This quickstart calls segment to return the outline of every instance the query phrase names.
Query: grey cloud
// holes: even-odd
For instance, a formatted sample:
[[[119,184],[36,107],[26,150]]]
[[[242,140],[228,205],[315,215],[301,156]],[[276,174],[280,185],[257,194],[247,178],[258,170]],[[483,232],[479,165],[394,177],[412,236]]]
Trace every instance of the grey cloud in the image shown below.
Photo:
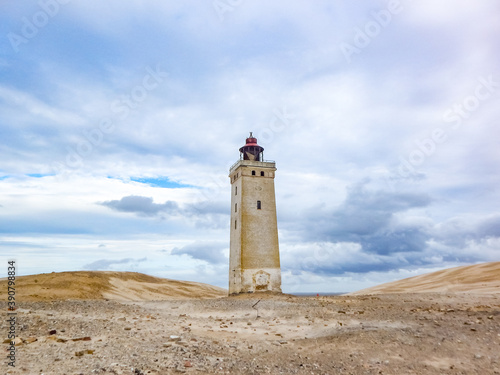
[[[425,194],[406,192],[391,192],[369,189],[369,181],[363,181],[349,189],[345,201],[335,209],[329,210],[316,209],[306,213],[307,220],[303,220],[302,239],[310,243],[312,247],[317,249],[318,243],[336,245],[336,250],[328,250],[328,256],[322,257],[308,255],[305,262],[299,257],[284,257],[284,266],[295,272],[307,271],[319,274],[340,275],[346,273],[364,273],[372,271],[386,271],[414,265],[429,265],[433,262],[423,257],[428,249],[428,242],[432,237],[429,221],[416,221],[411,223],[399,222],[399,216],[409,210],[429,206],[432,202],[432,198]],[[320,248],[327,246],[322,244]]]
[[[428,206],[432,201],[429,195],[413,193],[394,193],[382,191],[371,191],[366,186],[367,182],[363,182],[350,189],[344,203],[336,209],[329,212],[325,212],[315,219],[308,222],[314,224],[304,229],[316,240],[327,240],[336,242],[347,241],[361,243],[366,251],[387,254],[400,251],[419,251],[419,247],[425,244],[425,236],[421,227],[393,226],[394,214],[406,211],[410,209]],[[315,214],[310,214],[312,220]]]
[[[190,218],[197,227],[217,229],[223,228],[227,226],[229,222],[227,217],[229,214],[229,208],[226,202],[208,200],[195,203],[190,203],[180,206],[177,202],[169,201],[160,204],[153,202],[153,198],[140,196],[126,196],[119,200],[115,200],[99,203],[102,205],[117,211],[132,213],[145,217],[166,216],[182,216]]]
[[[477,233],[478,231],[478,235],[482,238],[487,237],[500,237],[500,215],[496,215],[485,219],[479,223]]]
[[[228,260],[226,256],[223,251],[227,244],[220,242],[196,242],[180,248],[174,248],[171,252],[172,255],[187,255],[193,258],[203,260],[215,264],[223,263],[227,263]]]
[[[130,258],[126,258],[118,260],[114,260],[104,259],[98,260],[88,264],[84,265],[83,268],[89,270],[104,270],[109,269],[110,266],[114,264],[140,263],[146,261],[147,259],[145,256],[144,258],[138,259]]]
[[[384,272],[403,268],[408,269],[448,264],[454,265],[480,262],[490,257],[495,245],[487,245],[488,239],[500,237],[500,215],[493,215],[473,220],[466,217],[457,217],[435,224],[432,220],[419,218],[409,221],[404,219],[406,212],[412,209],[430,206],[434,202],[428,195],[416,193],[393,193],[368,189],[367,181],[350,188],[344,202],[335,209],[329,211],[318,209],[314,212],[309,212],[302,228],[302,240],[309,242],[310,249],[283,255],[283,268],[297,274],[304,272],[327,275],[342,275],[348,273]],[[478,253],[478,246],[492,249],[487,255]],[[305,258],[299,255],[306,254]]]
[[[162,212],[173,214],[177,213],[179,210],[177,203],[172,201],[168,201],[162,204],[153,203],[153,198],[140,196],[127,196],[118,200],[114,200],[101,203],[101,204],[117,211],[135,213],[142,216],[155,216]]]
[[[455,217],[448,220],[437,226],[436,227],[433,232],[434,238],[447,245],[459,248],[465,247],[469,241],[479,242],[491,238],[500,238],[500,215],[491,215],[486,217],[477,219],[473,219],[466,217]]]

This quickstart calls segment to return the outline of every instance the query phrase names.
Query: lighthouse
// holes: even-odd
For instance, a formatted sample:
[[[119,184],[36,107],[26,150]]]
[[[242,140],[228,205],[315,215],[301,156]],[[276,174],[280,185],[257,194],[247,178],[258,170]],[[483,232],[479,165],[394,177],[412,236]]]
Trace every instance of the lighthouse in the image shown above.
[[[258,145],[256,138],[250,133],[245,145],[239,149],[240,155],[239,160],[230,168],[229,175],[231,186],[231,210],[230,243],[229,276],[229,294],[260,292],[281,292],[281,277],[275,194],[274,182],[276,167],[275,161],[265,161],[263,157],[264,148]]]

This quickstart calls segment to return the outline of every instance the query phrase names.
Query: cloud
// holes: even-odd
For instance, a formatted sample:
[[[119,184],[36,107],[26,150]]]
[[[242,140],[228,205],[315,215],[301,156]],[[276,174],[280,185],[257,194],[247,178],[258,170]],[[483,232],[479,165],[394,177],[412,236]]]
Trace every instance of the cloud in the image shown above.
[[[227,255],[223,252],[227,247],[227,243],[221,242],[204,241],[202,242],[196,242],[188,245],[181,248],[174,248],[171,252],[172,255],[188,255],[194,259],[198,259],[203,260],[209,263],[216,264],[227,263],[228,261]]]
[[[189,219],[197,227],[218,229],[227,227],[229,220],[229,209],[225,202],[209,200],[205,199],[195,203],[187,203],[181,206],[176,201],[168,201],[161,204],[153,202],[153,198],[141,196],[126,196],[118,200],[107,201],[100,204],[116,211],[131,213],[144,217],[155,217],[168,218],[175,217],[186,220]]]
[[[148,260],[147,259],[146,257],[139,259],[130,258],[126,258],[117,260],[101,259],[85,265],[82,267],[87,270],[106,270],[110,269],[110,266],[117,264],[131,264],[135,265],[141,262],[144,262]]]
[[[127,196],[118,200],[114,200],[101,203],[104,206],[106,206],[114,210],[122,212],[135,213],[142,216],[155,216],[161,213],[165,213],[169,215],[175,215],[180,211],[177,203],[172,201],[168,201],[162,204],[153,203],[153,198],[140,196]]]
[[[99,250],[99,255],[82,252],[82,259],[67,258],[66,269],[124,251],[120,258],[133,259],[136,246],[144,238],[173,241],[154,248],[176,251],[175,262],[169,263],[178,278],[201,278],[196,268],[201,262],[207,269],[206,280],[227,266],[223,258],[229,231],[229,182],[226,175],[249,131],[256,133],[268,159],[277,160],[276,195],[284,268],[310,276],[328,288],[329,278],[350,273],[360,281],[369,273],[395,275],[390,269],[436,268],[462,262],[498,259],[500,226],[498,200],[500,152],[496,140],[499,105],[495,105],[500,94],[498,0],[485,0],[475,5],[464,0],[401,2],[403,9],[382,26],[348,62],[340,48],[341,42],[355,43],[357,31],[375,23],[388,2],[288,2],[284,0],[240,2],[220,19],[212,3],[156,2],[145,7],[138,2],[88,0],[61,7],[59,13],[14,53],[6,37],[0,64],[0,131],[2,138],[0,176],[1,205],[0,226],[6,254],[31,258],[30,269],[45,272],[53,266],[39,259],[48,255],[35,244],[56,244],[81,241],[80,248]],[[0,15],[2,34],[22,33],[24,16],[30,21],[40,6],[8,1]],[[493,80],[476,110],[474,96],[481,76]],[[402,161],[426,153],[422,156],[409,177],[397,173]],[[446,141],[433,146],[426,142],[437,128],[446,133]],[[324,261],[300,263],[312,250],[326,255]],[[442,117],[450,111],[461,116],[458,128]],[[148,78],[149,70],[161,69],[161,81]],[[111,120],[114,128],[103,134],[100,123]],[[120,238],[121,244],[109,246],[109,237]],[[144,183],[163,179],[177,184],[158,184]],[[154,271],[158,261],[140,265]],[[286,110],[290,118],[276,116]],[[32,178],[28,175],[56,175]]]
[[[392,192],[370,189],[366,180],[348,189],[347,197],[339,207],[325,211],[318,207],[308,212],[309,221],[303,221],[304,238],[312,241],[326,241],[339,242],[346,241],[360,243],[365,251],[384,255],[398,252],[421,251],[425,246],[426,237],[424,233],[424,228],[414,224],[398,224],[396,214],[407,212],[412,209],[426,207],[433,201],[427,194],[404,192]]]
[[[413,192],[390,192],[377,190],[370,186],[370,182],[366,180],[348,189],[347,197],[338,207],[326,210],[319,207],[307,212],[307,220],[303,220],[302,237],[298,241],[282,243],[282,265],[285,270],[297,275],[308,273],[330,276],[396,271],[400,269],[410,270],[425,267],[430,268],[445,264],[454,265],[480,262],[482,260],[493,260],[498,256],[500,237],[500,220],[498,214],[484,217],[455,217],[440,223],[436,223],[425,215],[425,210],[438,203],[427,194]],[[479,254],[477,249],[482,247],[483,251]],[[287,221],[285,228],[290,225]]]

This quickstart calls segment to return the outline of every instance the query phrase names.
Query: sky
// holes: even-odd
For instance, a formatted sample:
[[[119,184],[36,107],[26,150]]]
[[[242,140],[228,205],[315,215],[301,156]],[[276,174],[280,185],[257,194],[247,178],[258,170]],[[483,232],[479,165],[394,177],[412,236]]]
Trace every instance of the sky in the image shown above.
[[[498,122],[500,117],[500,4],[497,0],[284,1],[243,0],[155,1],[42,0],[0,3],[0,258],[6,274],[8,260],[15,259],[18,275],[81,270],[133,271],[168,278],[203,282],[227,288],[230,220],[230,182],[227,175],[250,131],[257,137],[267,160],[276,160],[276,193],[283,292],[346,292],[449,267],[500,260],[500,155]]]

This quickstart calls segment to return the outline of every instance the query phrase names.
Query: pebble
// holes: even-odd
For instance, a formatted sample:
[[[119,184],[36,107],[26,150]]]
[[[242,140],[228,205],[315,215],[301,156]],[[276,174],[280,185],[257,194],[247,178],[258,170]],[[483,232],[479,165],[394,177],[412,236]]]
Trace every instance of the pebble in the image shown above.
[[[75,342],[78,341],[91,341],[91,337],[87,337],[89,336],[85,337],[77,338],[70,339]]]

